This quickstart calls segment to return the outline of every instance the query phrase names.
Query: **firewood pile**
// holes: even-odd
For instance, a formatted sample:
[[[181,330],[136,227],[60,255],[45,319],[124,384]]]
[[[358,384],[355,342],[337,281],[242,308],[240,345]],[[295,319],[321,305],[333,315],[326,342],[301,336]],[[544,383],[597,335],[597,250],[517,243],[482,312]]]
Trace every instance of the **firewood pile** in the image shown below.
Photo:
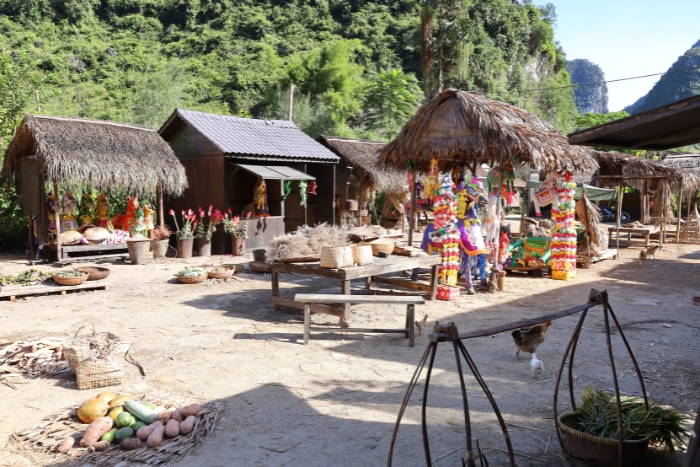
[[[64,339],[45,338],[33,341],[4,342],[0,341],[0,378],[11,376],[21,376],[34,377],[59,373],[68,370],[68,363],[63,354]],[[2,380],[7,384],[7,379]]]

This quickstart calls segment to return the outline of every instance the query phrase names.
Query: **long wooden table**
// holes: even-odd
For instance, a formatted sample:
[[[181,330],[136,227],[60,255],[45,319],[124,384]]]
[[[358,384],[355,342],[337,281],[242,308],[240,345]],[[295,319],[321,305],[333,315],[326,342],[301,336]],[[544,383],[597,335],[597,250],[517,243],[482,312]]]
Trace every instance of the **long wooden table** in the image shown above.
[[[653,226],[642,228],[631,228],[619,227],[619,234],[628,234],[627,242],[632,242],[632,235],[639,235],[643,237],[645,246],[650,246],[650,234],[657,231]],[[612,242],[614,233],[616,234],[618,230],[617,227],[609,227],[609,241]]]
[[[410,257],[395,255],[391,255],[387,258],[374,257],[373,263],[362,266],[356,266],[338,269],[321,268],[319,262],[309,263],[275,263],[271,266],[272,280],[272,303],[275,309],[280,309],[281,305],[304,310],[304,304],[297,302],[293,299],[280,296],[279,279],[279,273],[283,272],[341,280],[341,294],[346,295],[351,295],[351,280],[365,279],[367,288],[371,287],[372,280],[397,286],[427,291],[430,295],[430,300],[436,300],[438,269],[442,259],[438,256],[424,256]],[[431,279],[429,285],[424,285],[408,280],[393,278],[377,278],[377,276],[410,270],[415,268],[431,268]],[[319,313],[348,318],[351,304],[347,303],[342,307],[337,307],[315,303],[312,303],[310,312]]]

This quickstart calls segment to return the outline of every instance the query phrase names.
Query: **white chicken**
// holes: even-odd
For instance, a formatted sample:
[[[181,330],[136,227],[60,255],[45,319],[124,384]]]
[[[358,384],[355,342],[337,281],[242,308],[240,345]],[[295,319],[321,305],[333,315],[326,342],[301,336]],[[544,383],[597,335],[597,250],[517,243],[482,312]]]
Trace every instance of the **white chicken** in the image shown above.
[[[530,362],[530,366],[533,372],[534,377],[537,378],[540,374],[544,372],[544,366],[543,362],[538,359],[537,358],[535,353],[532,353],[532,358]]]

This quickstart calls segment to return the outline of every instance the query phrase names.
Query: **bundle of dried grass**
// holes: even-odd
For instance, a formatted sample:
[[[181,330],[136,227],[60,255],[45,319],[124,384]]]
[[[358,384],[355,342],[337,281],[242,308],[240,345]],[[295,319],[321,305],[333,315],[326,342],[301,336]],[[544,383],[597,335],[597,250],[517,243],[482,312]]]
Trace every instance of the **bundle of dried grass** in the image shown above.
[[[668,224],[672,224],[676,222],[676,218],[673,212],[673,200],[669,182],[665,180],[660,182],[658,188],[653,197],[653,214],[655,225]]]
[[[63,354],[64,339],[47,339],[23,342],[25,341],[0,343],[0,374],[19,375],[34,377],[59,373],[68,370],[68,364]]]
[[[596,205],[589,201],[584,192],[582,197],[576,204],[576,212],[579,220],[585,228],[588,234],[591,244],[599,245],[602,231],[601,224],[600,209]]]
[[[10,438],[10,444],[13,451],[31,458],[34,465],[38,463],[56,465],[61,461],[61,465],[68,465],[71,460],[80,465],[96,465],[108,467],[119,465],[167,465],[182,457],[197,444],[201,444],[212,432],[224,406],[221,401],[204,402],[194,399],[190,396],[151,386],[146,383],[123,391],[133,396],[134,400],[147,400],[166,408],[177,408],[198,402],[203,408],[196,417],[194,429],[189,435],[179,435],[172,439],[167,439],[155,448],[142,447],[132,451],[124,451],[117,444],[101,452],[90,452],[88,448],[75,447],[63,454],[56,453],[56,447],[69,436],[79,440],[87,426],[76,417],[77,405],[64,409],[43,419],[39,424],[15,433]]]
[[[285,259],[298,258],[320,257],[322,247],[327,246],[332,247],[349,245],[348,232],[337,226],[329,226],[325,222],[315,227],[303,226],[298,228],[296,232],[275,237],[271,242],[267,250],[266,261],[271,263]]]

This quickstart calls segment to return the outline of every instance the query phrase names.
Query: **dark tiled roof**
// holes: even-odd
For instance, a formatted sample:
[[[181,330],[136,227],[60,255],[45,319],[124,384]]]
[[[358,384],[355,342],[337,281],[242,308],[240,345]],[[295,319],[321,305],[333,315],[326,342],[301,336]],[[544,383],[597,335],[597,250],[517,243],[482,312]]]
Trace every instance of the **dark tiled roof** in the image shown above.
[[[335,163],[340,159],[331,151],[300,130],[295,124],[289,121],[252,119],[229,116],[210,114],[187,110],[177,109],[160,130],[161,134],[173,120],[177,116],[193,127],[220,149],[225,154],[248,159],[281,160],[316,160]]]

